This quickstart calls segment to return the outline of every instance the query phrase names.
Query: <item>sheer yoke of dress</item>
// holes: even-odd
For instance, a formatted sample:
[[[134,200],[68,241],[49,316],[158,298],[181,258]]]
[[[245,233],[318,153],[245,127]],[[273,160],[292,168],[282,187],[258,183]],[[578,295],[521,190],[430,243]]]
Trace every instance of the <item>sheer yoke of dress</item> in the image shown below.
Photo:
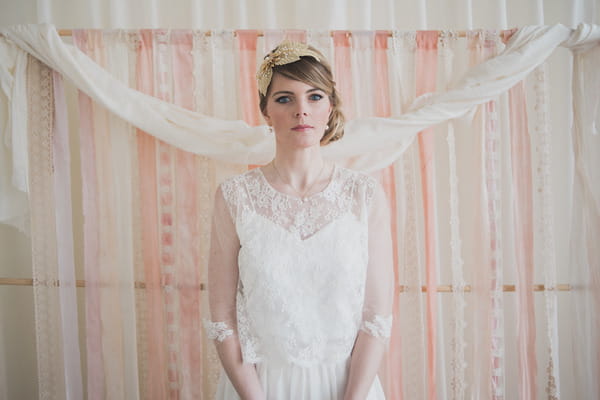
[[[320,372],[329,364],[342,371],[329,385],[343,389],[348,361],[360,329],[385,342],[390,333],[393,272],[392,268],[391,243],[386,198],[379,184],[369,176],[336,166],[331,181],[323,190],[304,199],[281,193],[269,184],[260,168],[230,179],[222,184],[216,194],[209,279],[212,337],[221,340],[239,340],[244,362],[263,364],[257,371],[270,367],[303,369],[307,373],[319,376],[318,380],[328,380]]]

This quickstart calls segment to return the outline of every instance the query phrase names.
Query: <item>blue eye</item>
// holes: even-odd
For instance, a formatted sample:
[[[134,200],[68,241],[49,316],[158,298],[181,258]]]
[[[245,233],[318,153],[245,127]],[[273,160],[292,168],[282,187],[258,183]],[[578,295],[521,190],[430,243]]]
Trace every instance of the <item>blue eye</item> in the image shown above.
[[[311,94],[309,98],[310,100],[317,101],[322,99],[324,97],[320,94]]]
[[[287,96],[280,96],[282,97],[278,97],[275,101],[278,103],[284,104],[289,102],[291,101],[289,97]]]

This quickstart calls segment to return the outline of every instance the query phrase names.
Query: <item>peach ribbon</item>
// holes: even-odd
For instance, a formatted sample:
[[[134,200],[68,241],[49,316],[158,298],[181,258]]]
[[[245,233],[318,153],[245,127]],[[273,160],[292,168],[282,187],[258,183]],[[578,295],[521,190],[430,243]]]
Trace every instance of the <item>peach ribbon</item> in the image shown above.
[[[181,365],[181,397],[197,399],[202,398],[202,386],[197,383],[202,381],[202,369],[201,328],[201,287],[200,248],[198,244],[200,238],[199,213],[200,195],[198,177],[199,156],[177,148],[174,152],[173,168],[175,172],[173,205],[177,211],[174,233],[176,240],[174,252],[178,281],[186,284],[179,286],[179,310],[177,314],[179,331],[179,357]],[[193,76],[193,61],[192,57],[193,37],[191,31],[171,32],[173,99],[173,103],[190,110],[194,110],[194,86],[189,84],[189,77]],[[162,245],[169,246],[174,245],[173,240],[168,234],[161,237]]]
[[[393,313],[394,317],[387,358],[387,395],[394,399],[402,400],[402,387],[403,383],[402,374],[401,341],[399,322],[399,289],[400,285],[399,278],[399,262],[398,247],[394,246],[393,258],[394,262],[394,292]],[[388,46],[388,34],[384,31],[377,31],[374,38],[374,70],[375,88],[374,92],[375,112],[376,117],[390,117],[391,109],[389,89],[388,60],[387,54]],[[398,228],[397,223],[398,217],[396,189],[395,166],[391,165],[381,171],[381,180],[390,205],[391,231],[394,245],[398,242]]]
[[[258,101],[258,91],[256,78],[257,66],[257,57],[256,52],[258,35],[256,30],[236,30],[239,60],[239,70],[240,76],[239,80],[240,90],[240,103],[242,107],[243,120],[252,126],[259,126],[262,122]]]
[[[84,272],[87,282],[99,282],[99,234],[97,182],[93,119],[93,104],[91,99],[82,92],[79,92],[80,132],[81,166],[83,199],[82,203],[84,220],[83,230],[84,238]],[[94,284],[86,286],[85,296],[86,326],[87,392],[90,400],[105,398],[105,379],[102,350],[102,322],[100,316],[100,288]],[[75,44],[88,55],[98,47],[95,38],[100,36],[100,32],[90,32],[75,30],[73,36]]]
[[[531,148],[527,122],[527,117],[524,86],[522,82],[509,90],[511,162],[512,179],[514,191],[513,202],[513,220],[514,234],[513,239],[515,255],[517,283],[516,288],[518,313],[517,330],[518,363],[519,369],[519,398],[525,400],[536,399],[536,381],[537,369],[535,343],[536,333],[533,291],[531,290],[533,283],[533,251],[534,247],[533,230],[533,217],[531,167]]]
[[[140,204],[141,234],[143,270],[146,285],[145,324],[140,328],[146,331],[146,356],[147,370],[146,377],[147,392],[150,399],[167,399],[167,384],[164,374],[167,363],[167,356],[165,350],[164,318],[160,266],[158,225],[155,220],[158,213],[158,201],[157,196],[147,196]],[[136,133],[138,157],[138,169],[144,172],[139,175],[139,193],[157,193],[157,175],[156,164],[157,140],[141,130],[137,129]],[[153,34],[151,30],[142,30],[140,34],[140,45],[137,50],[137,90],[149,94],[154,94],[154,74],[153,61],[154,57]]]
[[[433,289],[437,287],[436,233],[435,210],[435,173],[433,161],[434,157],[434,143],[433,128],[419,132],[418,138],[421,170],[421,179],[424,211],[426,282],[428,288],[427,295],[426,317],[427,321],[427,357],[428,379],[428,398],[433,400],[437,397],[436,374],[436,347],[437,291]],[[438,31],[418,31],[416,38],[417,47],[416,54],[416,96],[435,91],[437,68],[437,53]]]
[[[352,119],[354,114],[353,97],[353,87],[352,83],[351,48],[350,36],[348,31],[332,31],[334,47],[334,75],[336,78],[336,86],[340,94],[342,101],[342,105],[346,119]]]

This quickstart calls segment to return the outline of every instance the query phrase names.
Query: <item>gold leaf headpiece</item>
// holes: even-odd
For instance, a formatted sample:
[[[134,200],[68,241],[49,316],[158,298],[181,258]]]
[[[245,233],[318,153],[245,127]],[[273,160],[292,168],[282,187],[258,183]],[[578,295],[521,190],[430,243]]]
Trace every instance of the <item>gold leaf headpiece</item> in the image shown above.
[[[277,65],[285,65],[300,60],[300,56],[309,56],[314,58],[315,60],[320,61],[318,53],[310,49],[307,44],[285,40],[266,56],[257,73],[258,89],[263,96],[266,95],[267,90],[272,78],[273,72],[273,67]]]

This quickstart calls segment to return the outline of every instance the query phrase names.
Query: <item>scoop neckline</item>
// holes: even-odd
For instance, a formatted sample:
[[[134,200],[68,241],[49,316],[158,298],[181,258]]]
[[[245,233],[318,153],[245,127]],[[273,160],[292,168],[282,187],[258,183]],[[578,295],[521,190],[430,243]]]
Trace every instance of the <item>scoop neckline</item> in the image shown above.
[[[336,179],[339,169],[337,164],[334,163],[332,172],[330,178],[328,182],[323,189],[310,195],[303,197],[301,197],[283,192],[275,188],[268,180],[264,174],[263,169],[264,167],[257,168],[260,174],[261,178],[268,188],[275,193],[301,202],[305,202],[317,196],[324,194],[332,186],[332,182]]]

